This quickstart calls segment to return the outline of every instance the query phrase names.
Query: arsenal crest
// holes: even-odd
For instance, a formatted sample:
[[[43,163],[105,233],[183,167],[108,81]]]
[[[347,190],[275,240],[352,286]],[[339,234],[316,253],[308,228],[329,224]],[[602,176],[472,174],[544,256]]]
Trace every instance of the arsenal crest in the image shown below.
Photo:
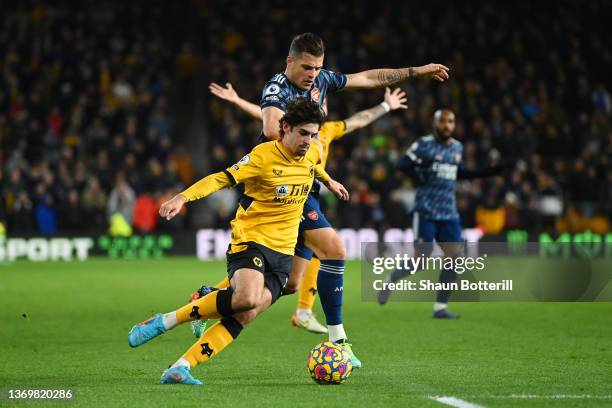
[[[313,87],[311,91],[311,98],[313,101],[318,103],[320,99],[320,92],[318,88],[317,87]]]
[[[317,221],[318,219],[318,213],[314,210],[312,210],[307,214],[309,218],[313,221]]]

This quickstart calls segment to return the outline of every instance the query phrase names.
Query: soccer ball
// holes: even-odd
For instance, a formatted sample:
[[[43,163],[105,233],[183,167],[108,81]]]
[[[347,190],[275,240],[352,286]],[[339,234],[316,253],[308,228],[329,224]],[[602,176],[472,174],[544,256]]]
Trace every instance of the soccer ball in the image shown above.
[[[349,354],[344,350],[342,346],[328,341],[317,345],[311,351],[307,360],[307,368],[313,380],[319,384],[341,384],[351,375],[352,367]]]

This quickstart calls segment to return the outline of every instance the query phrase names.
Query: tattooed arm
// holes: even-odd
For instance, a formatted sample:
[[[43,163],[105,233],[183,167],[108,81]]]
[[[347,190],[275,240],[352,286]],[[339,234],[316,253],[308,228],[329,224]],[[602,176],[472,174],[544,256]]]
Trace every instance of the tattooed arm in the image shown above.
[[[398,84],[410,78],[434,79],[438,81],[442,82],[449,78],[448,72],[449,70],[445,65],[431,63],[425,66],[394,69],[375,69],[347,75],[347,81],[345,89],[356,88],[376,88],[389,86]]]
[[[398,88],[392,91],[388,88],[386,88],[384,99],[382,103],[371,108],[358,112],[345,120],[345,129],[343,135],[345,135],[353,131],[364,127],[375,121],[390,111],[398,109],[407,109],[406,101],[407,101],[405,92]]]

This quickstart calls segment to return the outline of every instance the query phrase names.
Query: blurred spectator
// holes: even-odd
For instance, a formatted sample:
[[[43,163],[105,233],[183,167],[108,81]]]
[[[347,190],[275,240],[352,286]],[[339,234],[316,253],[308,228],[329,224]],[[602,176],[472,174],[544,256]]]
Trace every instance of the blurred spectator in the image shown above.
[[[106,224],[106,207],[107,195],[101,188],[97,178],[95,176],[91,176],[88,181],[86,186],[83,191],[81,197],[81,202],[87,220],[89,225],[97,229],[103,228]]]
[[[132,224],[134,228],[142,232],[151,232],[156,228],[157,224],[158,214],[157,215],[158,208],[157,203],[153,196],[147,194],[143,194],[138,196],[134,204],[133,213],[133,222]]]
[[[53,196],[49,194],[44,194],[36,205],[35,208],[35,216],[38,229],[39,232],[44,235],[55,235],[58,231],[58,227],[56,209],[55,209]]]
[[[111,190],[107,205],[107,217],[109,218],[116,214],[120,214],[129,225],[132,225],[134,207],[136,198],[134,191],[128,184],[125,179],[123,173],[117,173],[115,187]]]

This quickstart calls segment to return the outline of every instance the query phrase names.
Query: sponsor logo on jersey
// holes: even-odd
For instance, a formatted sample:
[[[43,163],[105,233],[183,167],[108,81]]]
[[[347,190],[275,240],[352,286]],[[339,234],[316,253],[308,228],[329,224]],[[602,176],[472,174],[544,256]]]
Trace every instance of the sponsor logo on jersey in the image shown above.
[[[445,163],[434,162],[432,168],[436,174],[438,178],[449,180],[456,180],[457,174],[457,165],[453,164]]]
[[[287,204],[302,204],[306,199],[309,193],[311,182],[306,184],[292,185],[280,185],[275,188],[276,196],[273,200],[274,203]]]
[[[282,174],[282,169],[273,169],[273,174],[277,176],[281,176]]]
[[[306,215],[313,221],[317,221],[319,217],[317,212],[316,210],[312,210]]]
[[[283,197],[288,195],[289,194],[289,190],[287,185],[281,185],[276,187],[276,195],[279,197]]]

